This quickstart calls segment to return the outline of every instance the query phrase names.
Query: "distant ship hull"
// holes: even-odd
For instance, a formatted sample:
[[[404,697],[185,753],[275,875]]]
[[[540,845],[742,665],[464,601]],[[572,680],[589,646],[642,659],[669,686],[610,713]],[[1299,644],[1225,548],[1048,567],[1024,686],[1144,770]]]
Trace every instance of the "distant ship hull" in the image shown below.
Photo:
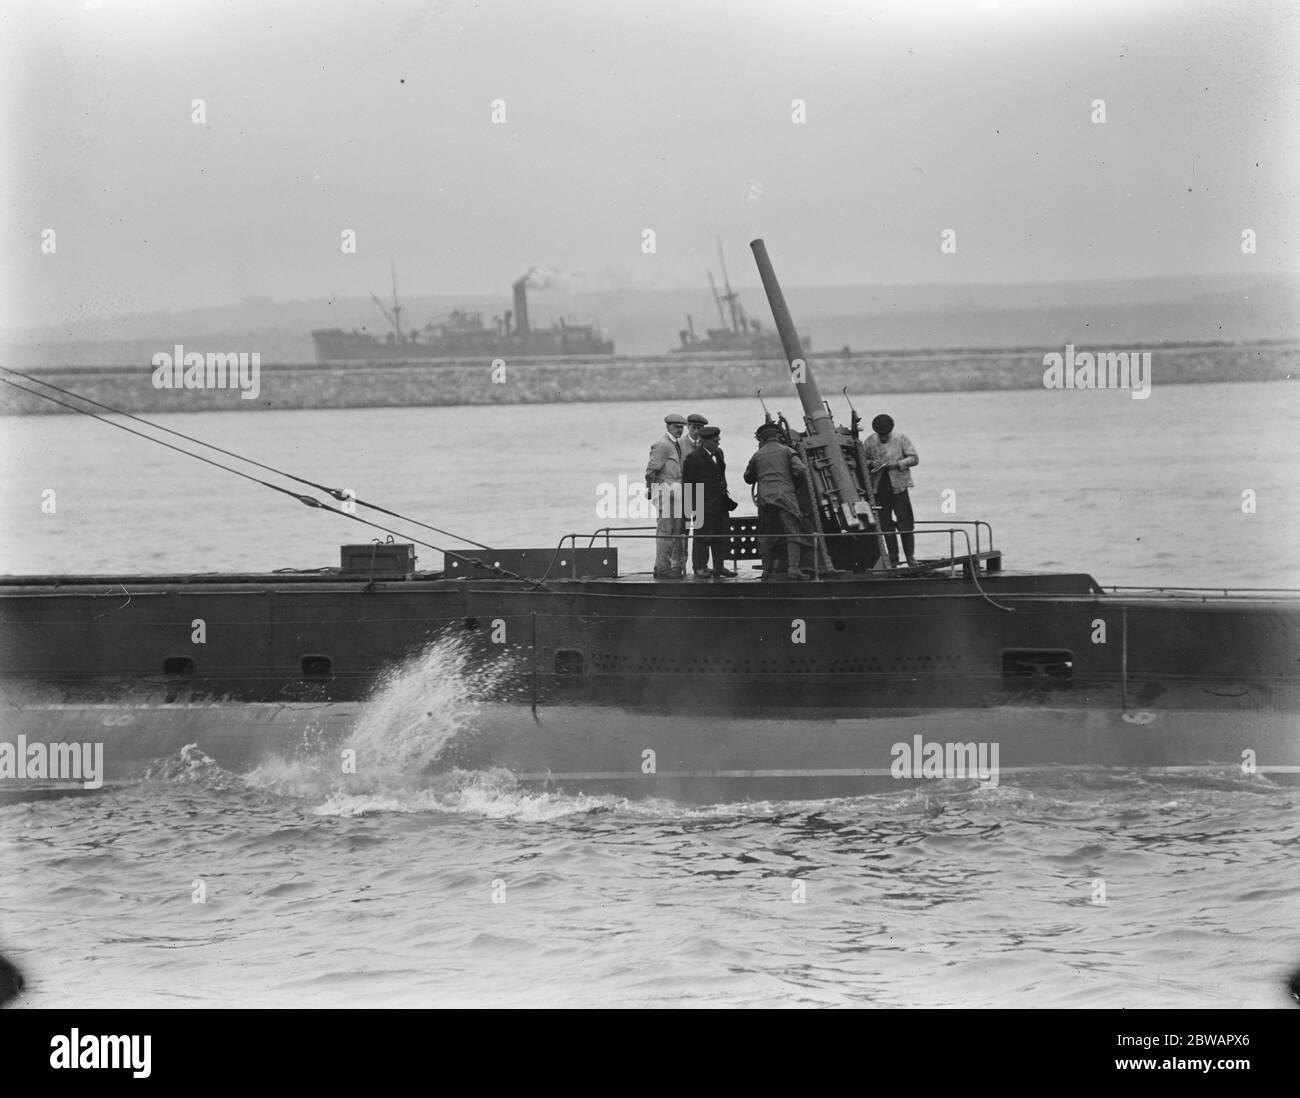
[[[371,583],[312,577],[123,578],[119,580],[8,581],[0,589],[0,679],[6,695],[0,739],[103,740],[109,780],[136,774],[144,762],[193,743],[236,771],[265,755],[344,742],[382,674],[440,637],[461,637],[474,666],[505,665],[502,685],[440,753],[435,770],[505,769],[526,787],[715,800],[818,796],[922,786],[934,777],[991,783],[1042,767],[1141,768],[1166,773],[1209,768],[1290,781],[1300,773],[1300,606],[1280,599],[1106,596],[1085,575],[1003,575],[983,579],[991,602],[963,578],[851,579],[814,584],[660,583],[634,579],[548,581],[549,591],[514,581],[423,579]],[[995,749],[998,775],[923,771],[932,744],[940,754]],[[189,643],[194,619],[207,622],[206,645]]]
[[[671,349],[675,355],[758,355],[782,357],[781,338],[773,331],[748,335],[737,335],[726,329],[710,330],[707,337],[690,338],[689,333],[681,333],[681,345]],[[804,351],[813,351],[813,340],[805,333],[800,333]]]
[[[528,290],[533,271],[515,281],[512,288],[514,308],[486,323],[481,313],[456,309],[439,321],[427,323],[423,329],[405,330],[400,319],[404,310],[397,302],[395,279],[392,307],[386,308],[374,297],[392,328],[382,339],[366,331],[316,330],[311,333],[318,363],[351,362],[410,361],[482,357],[503,358],[602,355],[613,354],[613,341],[603,339],[597,323],[577,323],[560,318],[546,328],[529,322]]]
[[[490,331],[485,332],[483,338],[454,339],[423,342],[418,340],[386,341],[361,333],[351,333],[336,329],[312,331],[312,337],[317,361],[322,364],[340,362],[385,362],[475,358],[503,358],[608,355],[613,353],[615,343],[575,331],[567,334],[559,331],[533,332],[526,337],[500,337]]]

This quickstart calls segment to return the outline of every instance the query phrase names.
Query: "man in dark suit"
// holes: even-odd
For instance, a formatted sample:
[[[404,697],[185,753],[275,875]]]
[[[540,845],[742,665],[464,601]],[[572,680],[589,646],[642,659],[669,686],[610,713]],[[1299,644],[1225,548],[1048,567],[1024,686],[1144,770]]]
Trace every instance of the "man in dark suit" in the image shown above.
[[[683,487],[695,536],[692,546],[692,562],[695,575],[700,578],[734,577],[737,573],[724,567],[728,546],[729,512],[737,506],[730,498],[727,490],[724,454],[719,445],[720,429],[715,426],[705,426],[700,430],[699,445],[685,459],[683,465]],[[707,568],[711,552],[713,569]]]
[[[694,450],[700,446],[700,432],[702,428],[708,425],[708,418],[699,413],[691,413],[686,418],[686,431],[679,440],[684,471],[684,461]],[[688,539],[697,531],[693,530],[691,522],[687,521],[685,525],[686,535]]]

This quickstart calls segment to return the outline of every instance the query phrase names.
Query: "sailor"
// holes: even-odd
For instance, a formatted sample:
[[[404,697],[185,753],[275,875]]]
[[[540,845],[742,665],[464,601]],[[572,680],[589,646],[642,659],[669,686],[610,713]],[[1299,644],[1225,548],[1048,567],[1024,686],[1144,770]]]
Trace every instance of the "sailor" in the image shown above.
[[[691,554],[694,573],[697,578],[733,578],[738,573],[725,567],[728,546],[729,512],[739,506],[730,497],[727,489],[725,459],[719,444],[720,430],[717,426],[703,426],[699,432],[699,446],[683,460],[683,487],[691,526],[695,536]],[[713,569],[707,568],[711,552]]]
[[[683,471],[685,468],[685,461],[698,447],[701,428],[708,424],[708,418],[697,412],[688,414],[686,432],[680,440],[683,462]],[[685,501],[687,514],[686,531],[689,547],[692,535],[699,532],[693,526],[690,516],[690,499],[686,497]]]
[[[801,557],[813,550],[813,540],[801,511],[796,490],[796,480],[807,478],[806,466],[796,453],[779,441],[780,431],[774,423],[764,423],[755,433],[760,447],[749,461],[743,475],[745,482],[757,486],[756,496],[759,507],[759,545],[763,560],[763,579],[775,579],[782,545],[786,553],[786,578],[793,580],[809,579],[809,573],[801,567]]]
[[[682,496],[682,449],[680,441],[687,422],[684,416],[675,413],[665,416],[665,434],[651,445],[645,480],[647,494],[657,511],[657,545],[654,575],[658,578],[678,578],[684,575],[686,542],[684,510]]]
[[[863,443],[880,517],[881,530],[885,533],[890,568],[898,565],[898,531],[902,537],[903,552],[910,567],[917,566],[914,550],[914,515],[907,490],[914,485],[909,468],[919,464],[919,458],[910,438],[894,430],[894,420],[887,414],[881,413],[872,420],[873,433]]]
[[[687,428],[686,433],[680,441],[684,460],[698,447],[702,428],[710,423],[706,417],[698,413],[691,413],[687,418]]]

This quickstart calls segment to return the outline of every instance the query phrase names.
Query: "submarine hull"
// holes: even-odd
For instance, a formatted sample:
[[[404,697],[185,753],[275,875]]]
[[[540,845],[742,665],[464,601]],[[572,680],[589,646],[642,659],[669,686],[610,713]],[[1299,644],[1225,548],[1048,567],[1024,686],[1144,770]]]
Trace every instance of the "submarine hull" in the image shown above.
[[[373,582],[309,573],[292,576],[27,578],[0,583],[0,742],[103,742],[107,780],[129,778],[148,762],[194,742],[228,769],[242,770],[269,754],[311,753],[345,744],[394,671],[438,687],[437,677],[491,671],[491,682],[457,720],[437,754],[433,771],[502,769],[526,787],[710,800],[820,797],[956,779],[991,784],[1042,767],[1133,768],[1171,774],[1189,767],[1287,781],[1300,773],[1300,603],[1242,595],[1108,594],[1086,575],[991,573],[983,577],[851,578],[817,583],[655,582],[636,577],[529,582],[421,577]],[[451,643],[460,662],[421,664],[420,653]]]
[[[1262,779],[1277,784],[1300,784],[1294,715],[1264,712],[1232,714],[1166,709],[1139,711],[1017,707],[911,710],[847,717],[705,714],[686,720],[661,712],[612,707],[554,706],[532,713],[528,707],[486,704],[458,728],[433,766],[419,777],[434,783],[447,773],[499,771],[523,789],[706,802],[813,799],[876,792],[907,792],[955,782],[990,789],[1049,773],[1077,785],[1095,773],[1130,772],[1149,781]],[[0,743],[104,743],[104,785],[136,779],[151,762],[195,743],[225,769],[244,773],[271,759],[308,759],[335,774],[339,749],[349,743],[366,703],[123,704],[53,703],[17,704],[9,702]],[[0,801],[45,788],[75,792],[86,784],[80,780],[49,780],[0,781]]]

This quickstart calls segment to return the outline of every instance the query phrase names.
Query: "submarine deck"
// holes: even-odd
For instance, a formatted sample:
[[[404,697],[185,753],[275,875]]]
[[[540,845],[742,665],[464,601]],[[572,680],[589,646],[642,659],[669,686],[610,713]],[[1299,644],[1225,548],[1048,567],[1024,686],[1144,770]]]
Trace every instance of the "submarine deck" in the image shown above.
[[[1130,603],[1248,604],[1300,602],[1300,589],[1169,586],[1102,586],[1089,574],[1006,570],[979,574],[977,580],[959,570],[953,575],[945,561],[941,570],[928,566],[885,572],[828,574],[809,580],[763,579],[757,569],[741,569],[735,578],[684,577],[663,579],[646,572],[603,577],[552,577],[545,580],[494,576],[451,576],[441,571],[416,572],[408,576],[365,576],[330,568],[258,572],[61,574],[0,575],[0,597],[61,594],[139,594],[151,590],[201,587],[206,590],[262,588],[311,589],[364,592],[369,590],[438,591],[529,586],[541,591],[679,595],[688,592],[694,595],[727,597],[733,591],[814,595],[825,592],[831,597],[845,597],[852,586],[854,595],[892,594],[911,597],[996,594],[1046,598],[1079,598]]]

